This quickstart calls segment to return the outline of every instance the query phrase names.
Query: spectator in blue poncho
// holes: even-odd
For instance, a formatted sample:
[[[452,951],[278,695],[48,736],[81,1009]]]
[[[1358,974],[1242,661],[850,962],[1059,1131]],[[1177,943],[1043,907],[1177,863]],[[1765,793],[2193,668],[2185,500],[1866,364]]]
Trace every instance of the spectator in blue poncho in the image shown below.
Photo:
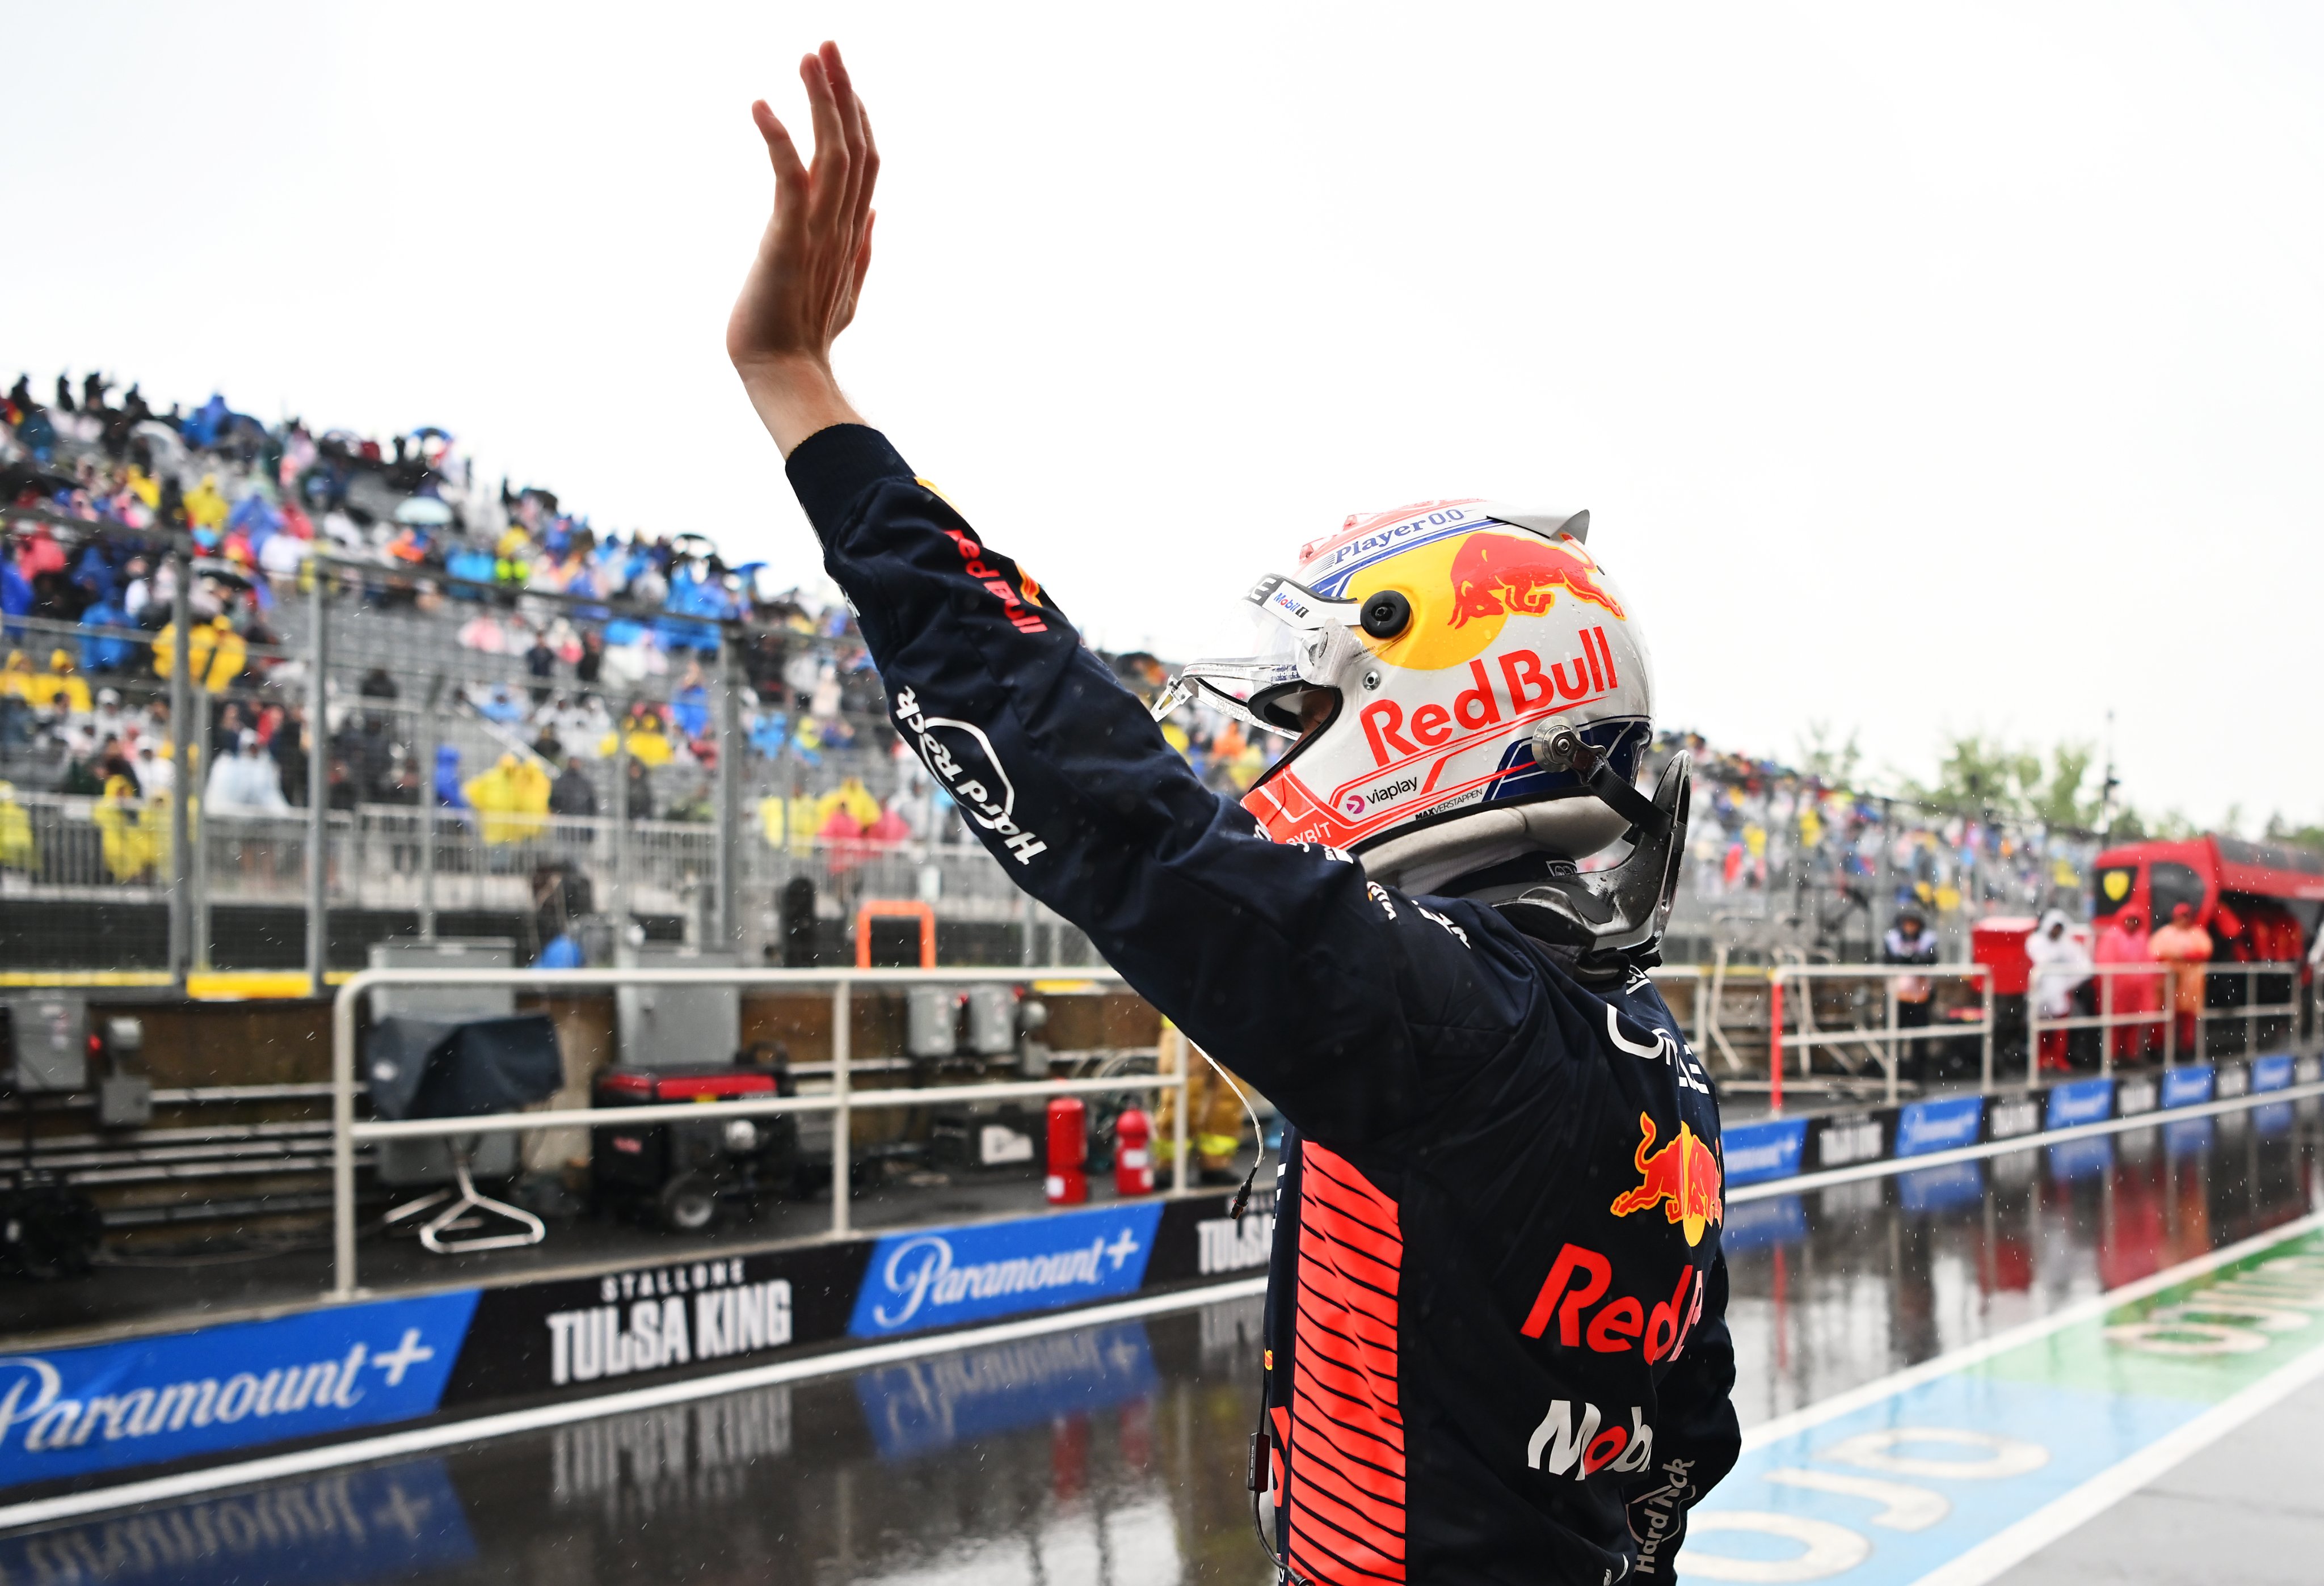
[[[461,782],[459,750],[451,744],[439,744],[437,753],[434,788],[438,807],[465,810],[470,807]]]
[[[81,669],[93,673],[118,671],[130,665],[133,646],[128,640],[94,632],[80,641]],[[85,629],[129,628],[132,624],[128,613],[118,604],[118,595],[109,592],[85,608],[78,622]]]
[[[232,416],[221,393],[215,393],[207,402],[181,423],[181,432],[189,444],[206,449],[215,448],[225,432]]]
[[[118,576],[104,549],[93,540],[85,546],[74,567],[72,581],[92,600],[101,600],[111,596],[118,586]]]
[[[58,434],[46,410],[35,407],[16,424],[16,435],[19,441],[38,462],[46,463],[51,460],[58,442]]]
[[[577,938],[568,930],[558,934],[547,943],[530,967],[548,970],[577,969],[586,966],[586,957]]]
[[[226,530],[229,534],[238,531],[242,533],[254,558],[263,549],[267,541],[282,530],[284,522],[281,513],[254,487],[233,507],[226,521]]]
[[[754,752],[763,759],[772,760],[779,757],[788,733],[788,717],[782,711],[762,711],[753,717],[749,733],[749,739]]]
[[[689,740],[704,738],[709,733],[710,716],[707,691],[698,661],[690,661],[678,688],[671,698],[671,709],[675,722],[681,733]]]
[[[13,557],[0,557],[0,616],[15,617],[25,615],[32,608],[35,595],[32,585],[20,572]]]

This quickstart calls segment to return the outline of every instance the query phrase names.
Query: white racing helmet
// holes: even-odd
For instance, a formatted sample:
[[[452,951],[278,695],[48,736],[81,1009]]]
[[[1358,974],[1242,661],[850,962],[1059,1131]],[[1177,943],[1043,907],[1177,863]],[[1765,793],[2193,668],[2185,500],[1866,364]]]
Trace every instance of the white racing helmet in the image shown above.
[[[1666,917],[1685,822],[1689,770],[1683,755],[1667,769],[1652,800],[1633,787],[1652,737],[1652,675],[1646,645],[1617,587],[1584,547],[1589,514],[1526,514],[1488,501],[1438,501],[1348,519],[1339,532],[1303,547],[1295,575],[1262,577],[1245,598],[1246,651],[1188,664],[1157,705],[1157,717],[1196,699],[1264,731],[1300,738],[1303,721],[1317,722],[1241,801],[1275,840],[1326,844],[1359,855],[1371,876],[1418,893],[1465,877],[1464,892],[1530,915],[1545,908],[1541,934],[1588,949],[1651,950]],[[1629,837],[1634,850],[1618,867],[1582,879],[1576,864]]]

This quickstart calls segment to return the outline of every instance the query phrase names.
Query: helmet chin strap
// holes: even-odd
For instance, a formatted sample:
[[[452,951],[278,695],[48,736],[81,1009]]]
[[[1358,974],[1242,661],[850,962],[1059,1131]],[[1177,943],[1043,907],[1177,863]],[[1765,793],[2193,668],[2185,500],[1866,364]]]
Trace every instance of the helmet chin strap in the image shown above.
[[[1682,751],[1665,766],[1650,805],[1655,819],[1637,823],[1634,849],[1622,862],[1595,875],[1583,875],[1568,864],[1552,862],[1547,876],[1531,884],[1486,886],[1482,897],[1526,934],[1545,942],[1579,950],[1579,967],[1590,973],[1659,963],[1659,943],[1672,909],[1683,849],[1691,799],[1691,757]]]
[[[1571,770],[1597,798],[1625,817],[1633,828],[1650,835],[1666,835],[1673,821],[1672,813],[1637,792],[1634,786],[1613,769],[1602,752],[1586,741],[1572,725],[1554,723],[1531,737],[1531,752],[1536,762],[1552,770]]]

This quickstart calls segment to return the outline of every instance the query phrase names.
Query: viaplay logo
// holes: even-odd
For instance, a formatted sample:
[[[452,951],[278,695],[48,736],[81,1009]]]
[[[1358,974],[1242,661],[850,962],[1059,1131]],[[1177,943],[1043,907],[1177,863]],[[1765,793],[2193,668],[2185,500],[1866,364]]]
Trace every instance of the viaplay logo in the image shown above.
[[[943,1231],[890,1235],[881,1240],[872,1255],[849,1325],[853,1337],[881,1337],[1134,1294],[1141,1285],[1161,1213],[1159,1204],[1145,1203]]]

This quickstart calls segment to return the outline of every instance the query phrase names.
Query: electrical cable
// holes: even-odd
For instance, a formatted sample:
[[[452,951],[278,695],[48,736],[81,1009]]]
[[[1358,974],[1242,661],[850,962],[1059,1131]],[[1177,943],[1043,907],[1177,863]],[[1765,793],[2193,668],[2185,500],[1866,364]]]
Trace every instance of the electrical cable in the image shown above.
[[[1288,1586],[1314,1586],[1314,1582],[1292,1568],[1286,1558],[1277,1554],[1267,1535],[1261,1510],[1261,1461],[1274,1444],[1267,1425],[1267,1406],[1263,1377],[1258,1428],[1254,1434],[1252,1468],[1247,1481],[1251,1496],[1251,1512],[1254,1535],[1263,1553]],[[1230,1216],[1239,1225],[1245,1213],[1259,1172],[1268,1154],[1265,1133],[1250,1098],[1220,1064],[1204,1048],[1195,1047],[1218,1077],[1237,1096],[1251,1123],[1257,1149],[1255,1160],[1245,1176],[1230,1208]]]
[[[1262,1462],[1274,1446],[1267,1424],[1267,1407],[1263,1388],[1259,1428],[1254,1435],[1252,1469],[1247,1482],[1251,1495],[1251,1512],[1254,1533],[1263,1552],[1287,1586],[1316,1586],[1314,1582],[1295,1570],[1284,1556],[1277,1553],[1267,1534],[1262,1515],[1262,1477],[1268,1472]]]
[[[1229,1209],[1230,1218],[1239,1226],[1248,1206],[1259,1171],[1264,1164],[1268,1152],[1265,1134],[1253,1103],[1240,1087],[1205,1049],[1196,1047],[1196,1050],[1239,1100],[1252,1125],[1257,1154]]]

